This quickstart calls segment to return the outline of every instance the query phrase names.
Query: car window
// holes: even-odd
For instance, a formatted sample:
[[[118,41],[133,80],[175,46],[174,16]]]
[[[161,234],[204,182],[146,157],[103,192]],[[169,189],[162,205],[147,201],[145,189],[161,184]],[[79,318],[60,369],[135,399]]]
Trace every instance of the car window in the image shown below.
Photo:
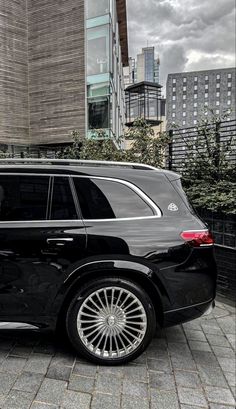
[[[71,190],[68,177],[55,177],[54,179],[52,199],[51,216],[51,220],[69,220],[78,219],[74,201]]]
[[[74,178],[74,182],[81,208],[82,214],[85,219],[104,219],[127,218],[146,217],[155,215],[153,211],[145,201],[135,192],[127,186],[121,183],[109,180],[82,178]]]
[[[0,221],[21,221],[42,220],[46,219],[49,182],[49,177],[33,176],[0,175]]]

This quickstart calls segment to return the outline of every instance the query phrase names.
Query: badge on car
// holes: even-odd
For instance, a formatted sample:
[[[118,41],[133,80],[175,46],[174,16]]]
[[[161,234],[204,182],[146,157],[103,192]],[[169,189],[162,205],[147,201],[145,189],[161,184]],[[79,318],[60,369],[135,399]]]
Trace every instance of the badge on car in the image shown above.
[[[174,203],[170,203],[168,207],[168,210],[171,211],[175,212],[179,210],[177,205]]]

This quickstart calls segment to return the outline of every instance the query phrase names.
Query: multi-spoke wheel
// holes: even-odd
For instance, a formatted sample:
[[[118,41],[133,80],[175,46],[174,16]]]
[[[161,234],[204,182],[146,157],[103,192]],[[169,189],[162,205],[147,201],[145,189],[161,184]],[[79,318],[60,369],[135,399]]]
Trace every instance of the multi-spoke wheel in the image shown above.
[[[106,364],[119,364],[135,358],[144,350],[152,338],[155,327],[155,315],[151,300],[146,293],[137,285],[125,279],[117,278],[102,279],[91,282],[80,291],[72,302],[67,314],[67,329],[69,337],[71,341],[78,351],[94,362]]]

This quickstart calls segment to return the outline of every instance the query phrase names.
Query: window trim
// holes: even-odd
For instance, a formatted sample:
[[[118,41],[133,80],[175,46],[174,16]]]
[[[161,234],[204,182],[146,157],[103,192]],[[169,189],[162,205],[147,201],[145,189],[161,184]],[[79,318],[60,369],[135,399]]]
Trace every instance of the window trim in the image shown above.
[[[0,176],[4,175],[7,176],[44,176],[49,178],[50,203],[49,206],[51,206],[51,201],[52,181],[50,187],[50,180],[55,177],[68,177],[70,184],[73,197],[78,215],[78,219],[66,220],[53,220],[47,219],[43,220],[5,221],[0,221],[0,225],[8,225],[21,228],[23,224],[34,224],[43,223],[47,225],[55,225],[55,223],[66,223],[70,222],[75,223],[81,222],[85,223],[98,222],[113,222],[139,220],[154,219],[162,217],[162,213],[159,207],[139,188],[134,184],[123,179],[89,175],[63,174],[47,173],[49,174],[42,173],[6,172],[0,172]],[[129,217],[125,218],[99,219],[87,219],[83,218],[79,203],[79,199],[73,182],[73,178],[80,178],[91,179],[106,180],[111,181],[122,184],[128,187],[135,193],[150,207],[154,214],[151,216]],[[20,224],[20,226],[15,226],[15,224]]]

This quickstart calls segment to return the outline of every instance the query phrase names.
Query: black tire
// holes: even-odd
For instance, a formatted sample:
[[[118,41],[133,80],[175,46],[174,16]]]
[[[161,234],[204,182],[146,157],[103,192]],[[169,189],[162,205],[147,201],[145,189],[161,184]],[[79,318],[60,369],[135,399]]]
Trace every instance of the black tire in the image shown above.
[[[114,277],[110,278],[103,278],[91,281],[80,289],[72,300],[67,311],[66,318],[66,327],[68,336],[70,341],[78,353],[90,361],[97,364],[104,365],[118,365],[123,364],[136,358],[145,350],[152,339],[156,328],[156,320],[155,311],[151,300],[147,293],[137,284],[125,278]],[[93,330],[101,342],[94,351],[96,343],[92,343],[94,337]],[[94,309],[94,314],[91,309],[91,304]],[[134,315],[133,309],[138,312]],[[90,328],[95,326],[95,330]],[[91,301],[95,301],[94,305]]]

